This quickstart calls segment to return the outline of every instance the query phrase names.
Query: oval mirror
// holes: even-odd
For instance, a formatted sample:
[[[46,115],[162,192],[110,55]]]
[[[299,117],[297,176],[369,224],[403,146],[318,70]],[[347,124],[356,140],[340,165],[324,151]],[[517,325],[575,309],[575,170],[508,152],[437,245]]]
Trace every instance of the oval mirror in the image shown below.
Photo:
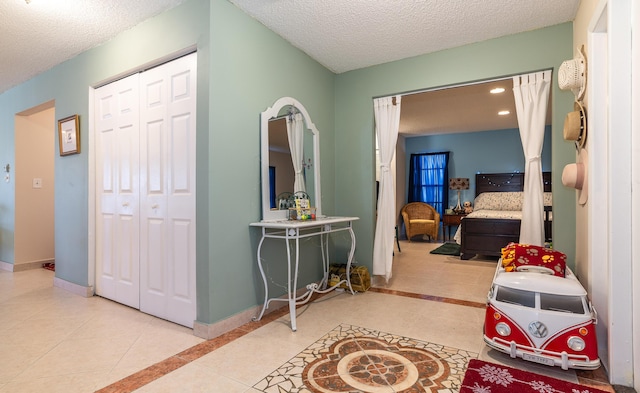
[[[311,120],[305,107],[298,101],[290,97],[282,97],[271,106],[261,113],[261,180],[263,221],[284,220],[288,219],[288,212],[293,196],[305,192],[309,197],[311,206],[315,208],[316,216],[322,216],[321,209],[319,145],[319,136],[317,128]]]

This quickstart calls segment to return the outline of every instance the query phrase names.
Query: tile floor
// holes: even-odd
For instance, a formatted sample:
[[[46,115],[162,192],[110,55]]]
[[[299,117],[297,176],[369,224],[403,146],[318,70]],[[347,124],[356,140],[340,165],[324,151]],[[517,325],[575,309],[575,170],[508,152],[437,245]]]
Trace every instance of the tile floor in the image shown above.
[[[288,314],[279,310],[215,339],[206,341],[194,336],[191,330],[147,315],[99,297],[83,298],[52,286],[53,272],[41,269],[12,273],[0,270],[0,393],[47,392],[240,392],[457,392],[467,360],[475,357],[598,387],[613,392],[603,381],[603,372],[577,373],[512,360],[485,347],[481,336],[485,297],[496,264],[490,260],[461,261],[457,258],[428,254],[439,243],[401,242],[402,252],[395,252],[394,277],[387,283],[377,281],[371,290],[353,295],[342,292],[332,292],[298,309],[298,331],[290,331]]]

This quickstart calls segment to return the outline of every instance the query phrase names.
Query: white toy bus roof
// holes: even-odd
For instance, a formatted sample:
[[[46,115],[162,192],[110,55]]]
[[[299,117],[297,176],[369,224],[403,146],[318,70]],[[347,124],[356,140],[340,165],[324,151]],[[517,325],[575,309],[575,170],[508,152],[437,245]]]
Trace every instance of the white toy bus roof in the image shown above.
[[[586,296],[586,291],[567,266],[565,278],[557,276],[536,272],[506,272],[502,267],[498,267],[494,281],[496,285],[522,290],[551,294],[555,294],[569,296]]]

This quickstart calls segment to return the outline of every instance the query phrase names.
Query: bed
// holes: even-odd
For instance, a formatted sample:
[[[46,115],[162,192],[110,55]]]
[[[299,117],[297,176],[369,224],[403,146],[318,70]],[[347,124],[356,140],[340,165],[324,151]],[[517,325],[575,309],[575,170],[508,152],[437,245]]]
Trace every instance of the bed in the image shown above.
[[[465,260],[472,259],[475,255],[500,256],[501,248],[512,242],[518,242],[520,234],[520,225],[522,214],[522,200],[524,184],[524,173],[494,173],[490,174],[477,174],[475,179],[476,189],[476,197],[474,201],[474,211],[462,219],[455,240],[461,244],[461,259]],[[552,205],[551,188],[551,172],[543,172],[544,196],[544,211],[545,241],[551,242]]]

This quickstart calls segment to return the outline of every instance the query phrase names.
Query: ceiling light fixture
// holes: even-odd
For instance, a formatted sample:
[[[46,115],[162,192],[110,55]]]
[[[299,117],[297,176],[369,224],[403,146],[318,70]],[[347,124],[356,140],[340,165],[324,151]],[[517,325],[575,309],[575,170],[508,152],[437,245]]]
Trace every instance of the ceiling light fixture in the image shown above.
[[[498,115],[503,116],[510,114],[510,111],[506,110],[501,110],[503,111],[499,111],[498,114]]]
[[[502,93],[506,90],[505,89],[501,87],[496,87],[498,88],[491,89],[490,92],[492,94],[497,94]]]

